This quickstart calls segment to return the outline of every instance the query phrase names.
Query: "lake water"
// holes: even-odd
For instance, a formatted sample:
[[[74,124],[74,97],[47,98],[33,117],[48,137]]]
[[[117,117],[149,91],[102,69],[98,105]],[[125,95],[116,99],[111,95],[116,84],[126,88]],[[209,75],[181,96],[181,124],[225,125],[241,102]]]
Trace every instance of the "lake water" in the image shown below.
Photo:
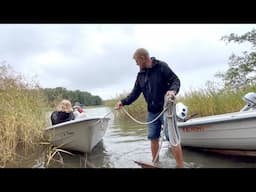
[[[107,116],[111,118],[107,131],[101,142],[95,147],[91,153],[85,154],[74,154],[73,156],[63,153],[61,153],[63,164],[59,163],[53,163],[50,167],[77,168],[91,167],[100,168],[141,168],[133,161],[151,162],[150,142],[147,138],[146,124],[142,126],[128,120],[121,120],[112,113]],[[208,152],[185,148],[183,146],[183,154],[185,163],[185,167],[190,168],[252,168],[256,167],[256,158],[226,156]],[[176,166],[175,161],[170,152],[167,141],[164,141],[160,152],[160,165],[164,168],[173,168]],[[87,116],[93,116],[104,115],[111,111],[111,109],[106,107],[100,107],[96,108],[86,109]],[[33,166],[36,167],[40,167],[40,162]],[[114,112],[118,114],[118,111]]]

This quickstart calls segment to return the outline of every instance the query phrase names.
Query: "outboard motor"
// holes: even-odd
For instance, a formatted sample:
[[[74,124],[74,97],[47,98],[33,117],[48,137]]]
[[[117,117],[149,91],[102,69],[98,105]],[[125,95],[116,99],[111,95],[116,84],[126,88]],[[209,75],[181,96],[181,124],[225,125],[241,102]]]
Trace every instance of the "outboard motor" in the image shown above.
[[[176,105],[176,115],[178,120],[181,121],[186,121],[188,113],[188,107],[183,104],[184,103],[178,102]]]
[[[254,109],[256,106],[256,93],[252,92],[250,92],[245,95],[244,96],[242,99],[246,102],[246,105],[239,111],[247,111],[251,109]]]

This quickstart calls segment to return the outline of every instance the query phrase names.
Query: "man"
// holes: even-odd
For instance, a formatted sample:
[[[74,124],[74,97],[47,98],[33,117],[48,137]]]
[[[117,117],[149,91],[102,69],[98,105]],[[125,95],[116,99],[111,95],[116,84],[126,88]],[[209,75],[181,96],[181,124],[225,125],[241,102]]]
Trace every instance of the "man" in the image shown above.
[[[142,92],[147,103],[148,114],[147,117],[147,122],[151,121],[157,117],[163,109],[164,103],[164,96],[167,95],[167,97],[175,97],[179,90],[180,86],[180,81],[176,74],[172,71],[166,63],[157,59],[153,57],[151,58],[147,50],[143,48],[139,48],[134,52],[133,58],[136,62],[136,63],[140,68],[134,87],[131,93],[125,98],[116,103],[115,109],[121,109],[124,105],[128,105],[134,102],[139,96]],[[158,120],[153,123],[148,125],[148,138],[151,142],[152,161],[154,162],[159,148],[159,139],[161,130],[161,126],[164,123],[163,114]],[[176,146],[177,147],[172,146],[171,150],[174,157],[176,161],[177,167],[181,168],[184,166],[183,159],[182,149],[180,144]]]

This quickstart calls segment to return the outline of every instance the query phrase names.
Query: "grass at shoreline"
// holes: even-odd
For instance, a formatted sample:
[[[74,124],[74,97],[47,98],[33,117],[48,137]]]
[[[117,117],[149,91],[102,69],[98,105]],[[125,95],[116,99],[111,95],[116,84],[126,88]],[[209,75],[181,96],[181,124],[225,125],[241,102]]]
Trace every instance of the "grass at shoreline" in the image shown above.
[[[189,115],[196,113],[198,114],[197,117],[220,114],[239,111],[246,103],[241,99],[246,93],[251,92],[256,92],[256,86],[249,86],[245,89],[241,90],[233,91],[229,89],[219,89],[214,87],[202,89],[192,90],[186,93],[182,96],[177,95],[177,102],[181,102],[187,106],[189,110]],[[137,119],[145,119],[147,111],[147,106],[144,99],[142,94],[134,103],[128,106],[125,106],[128,111],[132,116],[137,117]],[[105,105],[112,107],[121,99],[125,97],[129,93],[124,93],[114,99],[105,102]],[[125,119],[129,118],[125,114],[121,109],[118,114],[118,118]]]
[[[28,82],[20,75],[15,74],[9,66],[0,66],[0,114],[1,112],[0,121],[0,167],[8,167],[19,166],[19,161],[26,158],[34,153],[38,148],[43,138],[43,132],[46,125],[45,118],[45,112],[43,109],[47,108],[45,104],[44,96],[35,82]]]

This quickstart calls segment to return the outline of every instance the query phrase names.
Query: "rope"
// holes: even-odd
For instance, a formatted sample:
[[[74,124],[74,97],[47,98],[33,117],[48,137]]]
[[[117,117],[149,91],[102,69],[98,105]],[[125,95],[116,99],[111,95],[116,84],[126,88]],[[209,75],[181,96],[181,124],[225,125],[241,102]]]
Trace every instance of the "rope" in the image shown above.
[[[138,120],[137,120],[129,114],[129,113],[124,107],[122,108],[128,117],[129,117],[135,122],[142,125],[146,125],[150,124],[154,122],[162,116],[160,115],[164,115],[162,114],[167,111],[167,107],[165,107],[159,115],[154,119],[148,122],[142,122]],[[160,151],[160,150],[162,146],[163,141],[163,137],[164,137],[162,133],[164,132],[162,130],[161,134],[160,145],[158,149],[157,153],[154,159],[153,158],[153,163],[155,164],[158,158]]]
[[[172,147],[173,145],[174,147],[180,144],[181,142],[181,140],[179,130],[177,124],[176,107],[175,99],[169,99],[165,98],[165,106],[167,109],[166,113],[164,115],[164,129],[167,129],[168,131],[169,141]]]
[[[114,111],[116,109],[112,109],[101,118],[92,125],[93,126],[97,125],[98,123],[102,123],[103,119],[105,119],[107,115],[108,115]]]
[[[164,132],[165,131],[161,130],[161,134],[159,147],[154,159],[153,160],[154,165],[156,163],[159,156],[160,151],[162,147],[163,140],[164,136]]]
[[[172,147],[173,145],[174,147],[180,144],[181,140],[180,141],[180,136],[177,124],[176,108],[175,99],[168,99],[166,96],[165,99],[164,108],[167,109],[164,115],[164,125],[162,130],[161,131],[160,144],[158,150],[154,159],[153,158],[153,163],[155,164],[159,156],[160,151],[162,147],[163,139],[165,130],[167,129],[168,131],[169,141]]]
[[[129,117],[135,122],[142,125],[146,125],[150,124],[154,122],[158,119],[159,119],[162,114],[168,109],[166,108],[164,108],[160,114],[154,119],[148,122],[144,122],[137,120],[129,114],[129,113],[124,107],[122,108],[127,115]]]
[[[155,164],[157,160],[162,146],[164,134],[165,131],[168,130],[169,141],[170,145],[175,147],[181,143],[181,140],[179,130],[177,124],[176,107],[175,98],[171,99],[168,99],[166,95],[165,98],[164,108],[160,114],[154,119],[152,121],[146,122],[142,122],[137,120],[129,114],[129,113],[124,107],[122,108],[127,115],[129,117],[135,122],[142,125],[146,125],[150,124],[154,122],[163,114],[164,114],[164,125],[162,130],[161,131],[160,144],[156,155],[154,159],[153,158],[153,163]]]
[[[160,118],[160,116],[164,114],[164,132],[166,128],[168,131],[169,141],[171,145],[172,146],[176,146],[180,144],[181,140],[179,130],[177,124],[176,107],[175,98],[173,99],[168,99],[165,95],[165,99],[164,108],[160,114],[154,119],[148,122],[142,122],[136,119],[131,115],[129,113],[124,107],[122,108],[128,117],[132,119],[135,122],[142,125],[146,125],[150,124],[154,122],[158,119]]]
[[[102,117],[104,118],[115,110],[116,109],[112,109],[107,113]]]

